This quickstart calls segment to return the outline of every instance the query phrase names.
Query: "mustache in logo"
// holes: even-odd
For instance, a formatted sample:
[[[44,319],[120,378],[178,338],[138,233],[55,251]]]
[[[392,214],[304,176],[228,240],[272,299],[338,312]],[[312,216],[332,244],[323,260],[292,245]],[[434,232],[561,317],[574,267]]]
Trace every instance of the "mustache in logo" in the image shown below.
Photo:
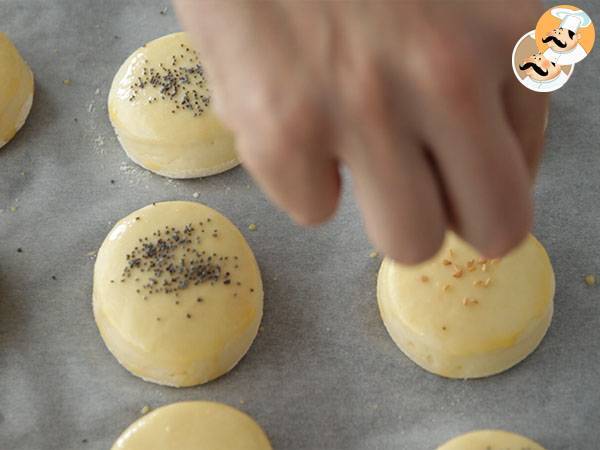
[[[534,63],[530,62],[526,62],[526,63],[518,67],[522,70],[526,70],[529,68],[533,68],[533,69],[538,75],[542,76],[546,76],[548,75],[548,71],[541,68],[541,67]]]
[[[554,36],[551,36],[551,35],[542,39],[543,44],[544,43],[547,43],[551,41],[553,41],[557,46],[561,48],[565,48],[567,44],[565,43],[564,43]]]

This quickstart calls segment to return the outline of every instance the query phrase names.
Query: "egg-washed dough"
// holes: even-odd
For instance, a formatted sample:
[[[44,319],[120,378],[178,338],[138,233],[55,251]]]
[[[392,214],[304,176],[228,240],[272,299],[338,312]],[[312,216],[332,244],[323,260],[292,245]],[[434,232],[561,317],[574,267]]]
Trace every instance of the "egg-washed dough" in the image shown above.
[[[215,114],[211,105],[211,97],[202,67],[187,35],[181,31],[153,40],[135,51],[121,66],[114,78],[108,98],[109,117],[121,144],[128,155],[134,162],[155,173],[172,178],[191,178],[212,175],[231,169],[239,163],[234,147],[234,137]],[[187,94],[189,101],[184,100]]]
[[[263,288],[259,269],[252,251],[238,229],[225,217],[209,207],[194,202],[165,202],[150,205],[132,213],[117,223],[110,232],[98,252],[95,266],[93,289],[93,309],[97,325],[107,347],[122,365],[132,373],[148,381],[177,387],[198,385],[217,378],[232,369],[248,350],[257,333],[263,310]]]
[[[142,417],[125,430],[115,443],[111,450],[273,450],[266,435],[259,425],[249,416],[234,408],[220,403],[198,401],[177,403],[162,407]]]
[[[535,442],[525,437],[504,431],[496,430],[481,430],[459,436],[440,446],[437,450],[546,450]]]
[[[539,345],[549,326],[553,312],[554,276],[550,260],[543,246],[531,235],[516,249],[503,259],[485,260],[471,247],[452,233],[448,233],[444,245],[438,254],[430,260],[417,266],[402,266],[389,259],[384,260],[379,271],[377,292],[380,312],[385,325],[392,339],[407,356],[427,371],[449,378],[473,378],[489,376],[504,371],[521,361]]]
[[[4,33],[0,32],[0,148],[10,141],[23,125],[30,111],[32,105],[34,89],[34,81],[32,72],[11,41]]]

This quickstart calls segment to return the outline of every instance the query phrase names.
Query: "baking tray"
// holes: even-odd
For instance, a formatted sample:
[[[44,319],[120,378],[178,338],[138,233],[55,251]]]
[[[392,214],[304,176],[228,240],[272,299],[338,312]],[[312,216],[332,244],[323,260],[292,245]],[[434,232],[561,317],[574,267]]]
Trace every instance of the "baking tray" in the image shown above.
[[[582,276],[600,270],[600,128],[599,49],[577,67],[570,83],[553,96],[546,150],[536,187],[536,234],[545,245],[555,267],[557,284],[554,322],[540,348],[520,365],[501,375],[477,381],[449,381],[424,372],[402,355],[385,332],[376,304],[375,283],[379,260],[368,256],[372,249],[363,232],[359,212],[351,196],[348,176],[339,212],[331,222],[315,229],[301,229],[270,205],[241,167],[208,179],[173,181],[152,175],[129,162],[117,142],[107,117],[106,98],[113,75],[127,56],[144,42],[179,29],[170,4],[160,1],[0,0],[0,29],[11,37],[35,72],[36,92],[30,119],[14,140],[0,151],[0,450],[108,450],[121,431],[140,416],[140,409],[183,400],[204,399],[225,402],[248,412],[262,425],[278,450],[431,450],[452,436],[477,428],[498,427],[529,435],[550,449],[598,450],[600,417],[600,287],[587,287]],[[265,309],[261,332],[245,358],[231,373],[205,386],[178,390],[147,383],[128,374],[106,350],[93,321],[91,305],[93,254],[115,221],[150,202],[177,199],[200,201],[221,211],[240,227],[254,250],[264,275]],[[594,18],[600,18],[600,3],[578,2]],[[255,232],[247,230],[250,223],[258,225]]]

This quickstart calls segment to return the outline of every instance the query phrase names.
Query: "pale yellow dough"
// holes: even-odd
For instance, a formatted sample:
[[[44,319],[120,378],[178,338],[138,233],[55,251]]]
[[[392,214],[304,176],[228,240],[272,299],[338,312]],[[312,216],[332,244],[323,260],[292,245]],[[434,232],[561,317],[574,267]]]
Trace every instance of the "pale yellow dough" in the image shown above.
[[[519,435],[498,430],[481,430],[462,435],[453,439],[439,447],[437,450],[545,450],[542,446],[529,439]]]
[[[153,411],[135,422],[120,436],[111,450],[273,450],[266,435],[259,425],[249,416],[236,409],[223,404],[210,402],[195,401],[171,404]]]
[[[203,204],[188,202],[165,202],[151,205],[134,212],[118,222],[110,232],[98,252],[94,273],[93,294],[93,309],[97,325],[108,348],[122,365],[132,373],[148,381],[178,387],[201,384],[217,378],[232,369],[245,354],[256,336],[263,312],[263,291],[260,272],[253,253],[239,230],[224,216]],[[219,264],[220,274],[216,279],[189,281],[186,286],[179,286],[186,278],[178,268],[192,273],[209,259],[212,265]],[[157,257],[149,256],[160,244],[159,239],[173,244],[176,233],[181,244],[172,248],[161,259],[175,265],[170,273],[165,264],[158,276],[149,265],[158,263]],[[187,226],[194,228],[188,236],[183,231]],[[124,269],[139,259],[126,274]]]
[[[34,89],[34,81],[32,72],[11,41],[4,33],[0,32],[0,148],[10,141],[23,125],[30,111],[32,105]]]
[[[402,266],[388,259],[383,260],[379,274],[377,293],[380,312],[385,325],[393,340],[406,355],[425,370],[448,378],[473,378],[489,376],[506,370],[525,358],[539,345],[549,326],[553,312],[554,276],[550,261],[544,247],[531,235],[515,250],[500,260],[483,260],[475,250],[450,232],[440,252],[428,262],[412,267]]]
[[[198,74],[188,74],[181,70],[196,67],[199,62],[186,33],[180,32],[167,35],[152,41],[135,51],[121,66],[114,78],[108,98],[109,116],[116,133],[125,151],[134,162],[155,173],[172,178],[190,178],[207,176],[225,171],[239,164],[238,158],[234,148],[234,137],[215,114],[211,105],[204,106],[201,96],[210,97],[207,84],[198,87],[194,82],[201,79]],[[181,75],[188,78],[192,83],[179,83],[172,99],[168,93],[160,91],[160,83],[154,87],[149,80],[153,72],[163,83],[168,70],[179,70]],[[187,92],[194,109],[188,109],[180,104]],[[143,87],[138,86],[141,77]]]

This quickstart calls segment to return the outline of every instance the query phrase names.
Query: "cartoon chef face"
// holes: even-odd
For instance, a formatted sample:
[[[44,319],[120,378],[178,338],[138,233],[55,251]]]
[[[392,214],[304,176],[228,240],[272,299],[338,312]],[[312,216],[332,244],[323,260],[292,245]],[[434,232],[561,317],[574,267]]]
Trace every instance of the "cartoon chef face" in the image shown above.
[[[519,67],[519,69],[525,72],[531,79],[539,81],[548,81],[558,76],[561,70],[561,66],[549,60],[540,52],[538,52],[525,59]]]
[[[547,44],[550,48],[556,52],[566,52],[572,50],[578,43],[581,38],[581,34],[576,33],[571,30],[560,27],[552,30],[542,39],[542,42]]]

